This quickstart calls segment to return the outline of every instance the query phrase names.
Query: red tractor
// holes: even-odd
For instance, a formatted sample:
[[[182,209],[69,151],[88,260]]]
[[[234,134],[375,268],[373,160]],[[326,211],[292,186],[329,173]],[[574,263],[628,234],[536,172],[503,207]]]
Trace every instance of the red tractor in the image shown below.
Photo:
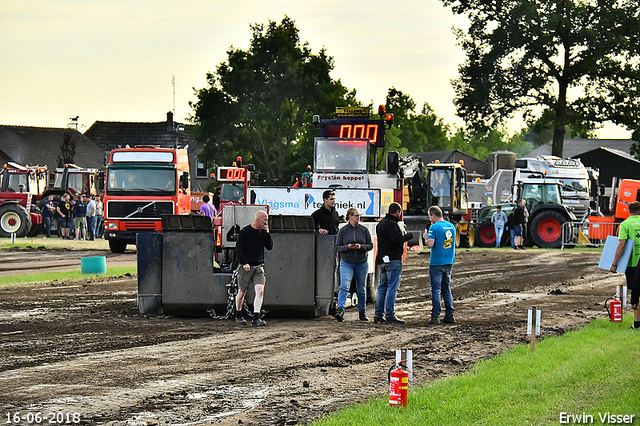
[[[4,166],[0,173],[0,237],[9,237],[14,233],[16,237],[35,236],[41,231],[42,221],[41,212],[37,205],[38,200],[47,187],[47,166],[23,166],[10,162]]]

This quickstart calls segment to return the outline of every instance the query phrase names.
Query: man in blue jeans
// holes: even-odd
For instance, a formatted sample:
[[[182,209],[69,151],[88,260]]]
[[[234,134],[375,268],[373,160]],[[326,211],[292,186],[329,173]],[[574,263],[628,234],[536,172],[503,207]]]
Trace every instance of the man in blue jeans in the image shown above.
[[[453,300],[450,288],[450,281],[452,269],[455,257],[455,241],[456,231],[454,225],[444,220],[441,209],[437,206],[433,206],[429,208],[429,215],[431,224],[425,235],[428,247],[431,248],[429,273],[431,285],[432,301],[433,305],[429,324],[439,324],[439,316],[441,312],[441,294],[444,301],[446,310],[443,323],[455,323],[454,313]]]
[[[394,202],[389,205],[388,212],[381,222],[375,227],[378,241],[378,249],[376,257],[376,263],[381,269],[380,282],[375,306],[374,323],[404,324],[404,321],[395,315],[395,306],[396,296],[401,277],[402,267],[402,256],[404,252],[404,244],[413,238],[412,233],[404,234],[398,224],[402,216],[402,205]],[[382,317],[386,309],[386,317]]]

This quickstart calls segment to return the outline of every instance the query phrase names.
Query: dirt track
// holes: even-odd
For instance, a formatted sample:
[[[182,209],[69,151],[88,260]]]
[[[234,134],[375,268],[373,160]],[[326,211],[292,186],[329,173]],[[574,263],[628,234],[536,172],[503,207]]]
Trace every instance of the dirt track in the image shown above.
[[[542,337],[559,334],[604,314],[603,302],[624,279],[597,269],[598,252],[530,250],[519,252],[505,250],[475,249],[458,251],[453,278],[457,323],[453,325],[426,326],[431,305],[428,278],[428,253],[412,253],[404,266],[402,286],[398,295],[397,314],[408,322],[405,326],[378,325],[356,321],[357,313],[349,309],[344,323],[338,323],[331,317],[303,320],[267,318],[268,327],[258,329],[205,318],[183,318],[144,316],[137,312],[135,278],[0,288],[0,413],[6,421],[8,413],[78,413],[82,424],[144,425],[165,424],[282,425],[305,423],[354,402],[387,395],[386,372],[393,362],[393,349],[413,349],[415,383],[424,383],[468,369],[472,364],[525,341],[526,310],[533,305],[542,308]]]

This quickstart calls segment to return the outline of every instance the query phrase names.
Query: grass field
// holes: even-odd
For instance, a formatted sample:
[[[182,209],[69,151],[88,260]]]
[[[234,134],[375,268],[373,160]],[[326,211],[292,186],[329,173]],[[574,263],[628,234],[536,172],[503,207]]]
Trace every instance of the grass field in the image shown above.
[[[480,362],[466,374],[436,381],[424,387],[410,387],[407,408],[390,407],[387,398],[356,405],[316,422],[315,426],[432,425],[498,425],[613,424],[640,424],[640,330],[629,330],[633,318],[628,314],[623,323],[611,323],[607,320],[597,320],[580,330],[570,332],[560,337],[550,337],[538,343],[533,354],[528,345],[519,346],[489,360]]]
[[[24,285],[49,282],[75,282],[99,278],[123,276],[127,274],[132,275],[136,275],[137,271],[135,266],[121,266],[119,267],[108,267],[106,274],[83,274],[80,270],[64,272],[52,272],[28,274],[12,275],[4,276],[0,277],[0,288],[12,285]]]

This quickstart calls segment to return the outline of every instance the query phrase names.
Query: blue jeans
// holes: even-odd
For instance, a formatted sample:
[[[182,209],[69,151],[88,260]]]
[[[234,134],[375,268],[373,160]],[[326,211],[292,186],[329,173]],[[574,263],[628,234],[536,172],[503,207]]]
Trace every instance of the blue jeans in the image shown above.
[[[338,309],[346,309],[346,301],[352,279],[355,274],[358,300],[358,307],[359,311],[364,311],[366,308],[366,291],[365,287],[368,270],[368,263],[367,261],[355,264],[350,264],[341,259],[340,264],[340,289],[338,295]]]
[[[445,304],[445,316],[452,316],[454,313],[453,300],[450,288],[450,282],[452,267],[451,263],[448,265],[444,265],[430,266],[429,271],[431,286],[431,290],[433,306],[431,313],[432,317],[438,317],[441,312],[441,293]]]
[[[96,216],[87,216],[87,220],[88,238],[90,239],[94,239],[95,237],[95,228]]]
[[[494,228],[496,236],[496,248],[500,248],[501,244],[502,237],[504,229],[504,227],[502,226],[495,226],[494,224]]]
[[[381,274],[375,306],[375,317],[382,318],[386,309],[386,317],[391,319],[395,314],[394,305],[395,307],[396,296],[400,281],[402,269],[402,262],[399,260],[392,260],[388,263],[384,263],[380,265],[381,269]]]
[[[46,237],[51,237],[50,232],[51,227],[52,217],[48,216],[47,217],[43,217],[43,225]]]
[[[512,228],[510,228],[510,240],[512,248],[515,248],[515,240],[514,242],[515,234],[515,230]]]

